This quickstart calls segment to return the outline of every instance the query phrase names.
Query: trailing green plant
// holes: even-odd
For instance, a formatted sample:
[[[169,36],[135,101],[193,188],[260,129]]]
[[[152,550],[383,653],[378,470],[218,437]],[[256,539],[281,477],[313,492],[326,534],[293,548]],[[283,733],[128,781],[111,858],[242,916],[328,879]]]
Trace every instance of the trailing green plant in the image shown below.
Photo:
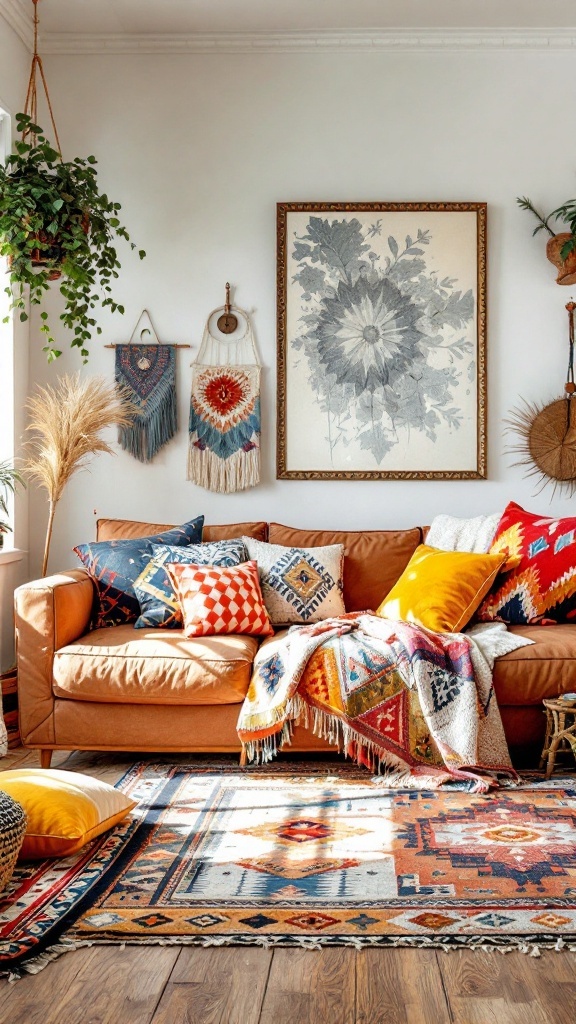
[[[59,320],[73,333],[71,345],[79,348],[85,363],[89,354],[88,345],[93,334],[103,332],[93,314],[97,306],[109,307],[111,311],[123,313],[125,308],[112,298],[112,282],[119,277],[120,266],[115,245],[115,237],[129,242],[132,249],[136,248],[118,216],[121,206],[99,190],[95,156],[64,161],[45,136],[43,129],[26,114],[16,114],[17,130],[23,138],[15,143],[15,151],[0,168],[0,255],[8,258],[10,282],[6,290],[11,299],[11,308],[19,311],[20,321],[28,320],[26,293],[28,287],[30,305],[40,306],[52,280],[60,278],[59,288],[65,304]],[[48,361],[60,356],[46,310],[40,314]],[[146,255],[143,249],[138,251],[141,260]]]
[[[539,222],[532,235],[536,235],[540,230],[545,230],[553,237],[557,234],[550,225],[550,221],[560,221],[568,226],[571,237],[563,245],[560,250],[560,256],[563,261],[576,249],[576,199],[569,200],[554,210],[546,217],[542,216],[527,197],[517,197],[517,202],[520,207],[532,213]]]
[[[8,513],[7,500],[10,493],[14,494],[18,485],[25,487],[25,483],[21,475],[15,468],[10,465],[9,461],[0,462],[0,543],[2,542],[4,533],[11,532],[12,528],[8,520]]]

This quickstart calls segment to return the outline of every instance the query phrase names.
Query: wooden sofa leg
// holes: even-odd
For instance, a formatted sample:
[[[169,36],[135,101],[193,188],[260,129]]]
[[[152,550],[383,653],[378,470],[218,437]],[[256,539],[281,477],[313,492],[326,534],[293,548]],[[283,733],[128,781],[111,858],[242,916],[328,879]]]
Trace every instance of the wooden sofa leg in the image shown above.
[[[41,768],[46,769],[50,769],[53,751],[49,749],[42,749],[39,751],[40,757],[40,762]]]
[[[240,755],[240,762],[239,760],[240,767],[245,767],[247,763],[247,755],[246,748],[242,747]]]

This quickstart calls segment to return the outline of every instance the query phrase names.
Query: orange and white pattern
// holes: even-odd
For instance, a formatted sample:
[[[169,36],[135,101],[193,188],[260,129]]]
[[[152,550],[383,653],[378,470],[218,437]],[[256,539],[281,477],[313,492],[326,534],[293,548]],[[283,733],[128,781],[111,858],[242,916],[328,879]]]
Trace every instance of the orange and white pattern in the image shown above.
[[[166,564],[165,569],[169,572],[182,612],[185,636],[192,637],[220,634],[244,634],[270,636],[273,631],[264,603],[259,583],[257,562],[251,561],[233,567],[223,567],[194,564]]]

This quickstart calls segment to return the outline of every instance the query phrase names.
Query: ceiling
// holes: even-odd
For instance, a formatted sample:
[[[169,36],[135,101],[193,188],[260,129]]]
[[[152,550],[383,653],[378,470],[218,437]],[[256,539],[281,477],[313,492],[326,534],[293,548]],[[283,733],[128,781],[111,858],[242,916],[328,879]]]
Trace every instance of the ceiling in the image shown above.
[[[140,48],[153,40],[156,49],[171,38],[171,49],[198,41],[206,47],[210,45],[233,47],[241,36],[258,44],[276,47],[292,36],[292,46],[321,45],[358,45],[362,32],[369,45],[425,45],[444,34],[444,46],[458,38],[490,46],[576,46],[576,7],[567,0],[39,0],[41,50],[52,52],[74,52],[75,46],[83,49]],[[33,7],[32,0],[0,0],[0,12],[25,41],[30,42],[30,26]],[[573,34],[567,44],[562,33],[567,30]],[[418,41],[411,40],[410,33],[417,33]]]

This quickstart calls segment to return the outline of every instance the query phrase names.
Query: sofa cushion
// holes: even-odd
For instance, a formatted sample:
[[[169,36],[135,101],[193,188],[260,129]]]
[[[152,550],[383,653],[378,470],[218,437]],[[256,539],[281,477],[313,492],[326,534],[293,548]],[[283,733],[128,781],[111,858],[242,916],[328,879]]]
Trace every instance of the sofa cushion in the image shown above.
[[[170,578],[165,566],[167,562],[175,563],[230,566],[237,565],[247,560],[247,553],[242,540],[235,540],[204,543],[182,547],[166,545],[152,545],[152,557],[134,583],[134,588],[140,607],[140,615],[135,624],[135,628],[182,628],[183,621],[180,606]]]
[[[338,544],[344,544],[344,603],[347,611],[375,610],[401,575],[421,540],[421,531],[419,527],[400,531],[324,531],[299,529],[270,522],[269,531],[269,543],[306,548]]]
[[[271,622],[275,625],[304,624],[316,622],[346,613],[343,598],[343,544],[310,548],[292,547],[260,542],[246,536],[242,538],[249,558],[256,561],[264,600]]]
[[[378,615],[389,619],[415,623],[433,631],[455,633],[461,631],[468,623],[505,562],[506,555],[477,554],[469,552],[440,550],[422,543],[416,550],[404,572],[377,610]]]
[[[166,563],[166,569],[173,584],[184,622],[184,635],[189,638],[204,636],[245,634],[255,636],[268,636],[274,634],[264,602],[258,576],[258,565],[251,560],[238,565],[229,567],[222,566]]]
[[[187,639],[181,630],[145,629],[136,630],[130,624],[96,630],[57,651],[54,658],[53,691],[56,697],[107,703],[140,704],[211,704],[240,703],[246,695],[252,672],[252,663],[259,641],[248,635],[232,635]]]
[[[180,526],[149,536],[81,544],[73,548],[93,579],[95,586],[94,626],[99,627],[124,624],[136,620],[140,613],[140,608],[133,585],[152,555],[152,543],[186,546],[201,541],[204,517],[200,516]]]
[[[518,649],[496,660],[494,671],[494,687],[499,704],[522,706],[541,704],[542,700],[561,693],[576,692],[576,624],[557,624],[546,626],[520,626],[510,627],[511,632],[533,640],[533,644]],[[544,717],[542,708],[542,722]]]
[[[491,553],[506,553],[512,566],[503,578],[498,579],[479,610],[479,618],[484,621],[498,620],[519,625],[527,623],[535,624],[540,620],[562,623],[576,620],[576,517],[556,518],[528,512],[514,502],[509,502],[503,514],[490,549]]]
[[[172,528],[171,524],[163,524],[117,519],[102,518],[97,520],[97,540],[131,539],[145,536]],[[204,525],[202,536],[202,542],[232,539],[245,535],[261,540],[267,540],[268,524],[262,521],[217,525]]]

